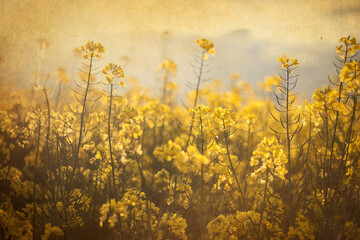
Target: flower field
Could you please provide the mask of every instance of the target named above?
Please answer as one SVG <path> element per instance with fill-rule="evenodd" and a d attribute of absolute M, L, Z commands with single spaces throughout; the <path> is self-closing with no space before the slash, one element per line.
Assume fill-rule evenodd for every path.
<path fill-rule="evenodd" d="M 157 88 L 160 94 L 153 96 L 133 79 L 128 77 L 120 64 L 103 62 L 102 57 L 113 50 L 90 40 L 76 50 L 82 56 L 78 79 L 70 79 L 65 70 L 60 68 L 56 74 L 42 73 L 39 82 L 30 89 L 13 90 L 5 86 L 1 88 L 0 113 L 0 239 L 170 239 L 209 240 L 236 239 L 282 239 L 297 240 L 360 239 L 360 80 L 359 45 L 355 37 L 341 37 L 335 50 L 338 56 L 333 60 L 335 76 L 329 78 L 328 84 L 315 90 L 311 98 L 304 101 L 298 97 L 297 83 L 302 80 L 298 72 L 302 64 L 295 58 L 284 56 L 278 57 L 278 75 L 266 77 L 259 86 L 261 94 L 255 94 L 249 85 L 236 75 L 231 76 L 231 86 L 225 89 L 220 81 L 207 81 L 203 74 L 212 67 L 210 60 L 217 52 L 216 46 L 208 39 L 198 39 L 192 44 L 199 54 L 194 57 L 194 77 L 189 82 L 190 92 L 180 102 L 177 95 L 179 87 L 174 80 L 177 74 L 177 63 L 166 58 L 158 69 L 159 82 Z"/>

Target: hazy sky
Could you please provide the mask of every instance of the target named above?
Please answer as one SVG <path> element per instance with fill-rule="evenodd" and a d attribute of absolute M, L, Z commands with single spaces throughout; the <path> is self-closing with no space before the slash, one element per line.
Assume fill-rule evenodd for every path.
<path fill-rule="evenodd" d="M 221 78 L 226 81 L 231 73 L 239 73 L 243 79 L 254 85 L 265 77 L 279 72 L 277 57 L 283 54 L 298 58 L 300 63 L 299 89 L 313 89 L 326 81 L 327 75 L 334 72 L 332 64 L 338 39 L 343 36 L 352 35 L 359 37 L 360 7 L 359 0 L 237 0 L 85 0 L 0 0 L 0 13 L 2 17 L 0 23 L 0 55 L 2 59 L 0 67 L 0 75 L 2 82 L 15 82 L 22 86 L 33 82 L 35 71 L 40 68 L 46 73 L 53 72 L 59 67 L 67 68 L 70 77 L 75 77 L 79 60 L 74 57 L 73 50 L 89 40 L 101 42 L 108 51 L 100 65 L 112 62 L 126 64 L 125 70 L 128 76 L 134 76 L 143 84 L 150 87 L 156 85 L 156 69 L 165 56 L 177 62 L 179 71 L 177 81 L 186 91 L 185 82 L 195 79 L 190 63 L 194 63 L 195 53 L 198 48 L 193 40 L 204 37 L 214 41 L 216 53 L 210 62 L 211 70 L 207 77 Z M 43 52 L 39 52 L 38 39 L 45 39 L 48 45 Z M 167 44 L 163 35 L 164 31 L 169 31 L 169 40 Z"/>

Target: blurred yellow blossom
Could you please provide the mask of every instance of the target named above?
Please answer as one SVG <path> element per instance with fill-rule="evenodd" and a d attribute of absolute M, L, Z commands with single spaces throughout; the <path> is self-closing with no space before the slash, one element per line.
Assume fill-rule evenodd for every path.
<path fill-rule="evenodd" d="M 105 52 L 105 49 L 101 43 L 95 43 L 91 41 L 88 41 L 85 45 L 80 47 L 80 49 L 83 53 L 83 58 L 86 59 L 94 58 L 95 57 L 100 59 Z"/>
<path fill-rule="evenodd" d="M 177 65 L 175 62 L 169 59 L 165 59 L 160 65 L 160 67 L 159 65 L 160 70 L 165 70 L 165 71 L 170 73 L 173 77 L 176 77 Z"/>
<path fill-rule="evenodd" d="M 269 77 L 266 77 L 264 82 L 261 82 L 260 85 L 264 90 L 265 91 L 269 92 L 273 91 L 273 87 L 279 86 L 281 85 L 281 81 L 282 81 L 280 77 L 278 76 L 273 76 Z"/>

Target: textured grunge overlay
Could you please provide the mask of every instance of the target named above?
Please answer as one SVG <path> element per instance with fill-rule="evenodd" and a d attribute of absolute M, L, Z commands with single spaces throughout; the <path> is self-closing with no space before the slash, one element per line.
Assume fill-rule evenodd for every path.
<path fill-rule="evenodd" d="M 86 0 L 0 0 L 0 239 L 9 240 L 83 240 L 156 240 L 360 240 L 360 48 L 359 39 L 360 1 L 230 0 Z"/>

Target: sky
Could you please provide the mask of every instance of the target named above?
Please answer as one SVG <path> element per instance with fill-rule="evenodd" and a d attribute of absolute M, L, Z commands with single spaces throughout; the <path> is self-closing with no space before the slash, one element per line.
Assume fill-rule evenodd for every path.
<path fill-rule="evenodd" d="M 71 78 L 77 77 L 80 60 L 74 56 L 74 49 L 90 40 L 103 43 L 107 51 L 102 61 L 97 64 L 101 67 L 111 61 L 123 65 L 128 77 L 136 77 L 140 83 L 156 91 L 160 87 L 159 76 L 156 70 L 165 57 L 178 63 L 178 73 L 176 81 L 183 92 L 188 90 L 184 83 L 195 81 L 192 64 L 196 64 L 196 54 L 199 48 L 194 41 L 200 38 L 207 38 L 214 43 L 216 53 L 209 62 L 209 72 L 206 78 L 221 78 L 227 85 L 229 74 L 239 73 L 243 80 L 254 86 L 265 77 L 279 73 L 278 57 L 285 54 L 298 59 L 300 63 L 299 73 L 299 90 L 308 95 L 317 87 L 327 82 L 327 76 L 336 73 L 332 64 L 335 59 L 335 48 L 340 37 L 349 35 L 359 37 L 360 7 L 359 0 L 215 0 L 54 0 L 0 0 L 0 13 L 2 17 L 0 24 L 0 84 L 11 83 L 19 87 L 30 86 L 35 82 L 34 74 L 38 71 L 53 73 L 59 67 L 65 68 Z"/>

